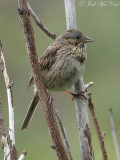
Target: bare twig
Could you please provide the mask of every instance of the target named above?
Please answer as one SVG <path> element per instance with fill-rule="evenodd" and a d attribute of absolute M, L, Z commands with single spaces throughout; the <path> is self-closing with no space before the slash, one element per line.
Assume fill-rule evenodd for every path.
<path fill-rule="evenodd" d="M 67 150 L 70 160 L 73 160 L 73 157 L 72 157 L 69 145 L 68 140 L 66 129 L 65 127 L 64 130 L 64 131 L 66 139 L 66 146 Z"/>
<path fill-rule="evenodd" d="M 93 85 L 94 85 L 94 82 L 91 82 L 85 85 L 85 90 L 86 90 Z"/>
<path fill-rule="evenodd" d="M 75 98 L 75 104 L 76 114 L 78 126 L 79 138 L 80 142 L 81 156 L 82 160 L 92 160 L 93 158 L 93 153 L 91 141 L 91 134 L 89 124 L 88 111 L 87 102 L 81 99 L 77 98 Z M 75 8 L 75 4 L 74 0 L 64 0 L 65 4 L 66 16 L 67 29 L 71 29 L 75 28 L 76 30 L 77 26 L 76 15 Z M 75 93 L 79 91 L 85 91 L 86 88 L 85 87 L 83 79 L 83 76 L 81 76 L 78 82 L 74 84 L 73 88 Z M 86 135 L 85 137 L 85 133 L 87 133 Z"/>
<path fill-rule="evenodd" d="M 119 147 L 116 134 L 115 129 L 114 121 L 113 117 L 113 113 L 112 108 L 110 108 L 109 113 L 111 124 L 111 129 L 114 143 L 117 157 L 118 160 L 120 160 L 120 154 Z"/>
<path fill-rule="evenodd" d="M 5 131 L 4 124 L 4 120 L 2 114 L 2 105 L 0 101 L 0 135 L 1 139 L 2 147 L 4 150 L 4 159 L 10 160 L 10 151 L 9 146 L 7 141 L 7 137 Z"/>
<path fill-rule="evenodd" d="M 28 7 L 30 15 L 32 16 L 36 23 L 48 36 L 53 39 L 56 39 L 58 37 L 53 33 L 51 32 L 44 26 L 35 13 L 32 9 L 29 3 L 27 2 Z"/>
<path fill-rule="evenodd" d="M 50 95 L 46 90 L 43 84 L 42 78 L 41 75 L 41 70 L 40 70 L 37 56 L 36 51 L 35 45 L 34 36 L 32 25 L 30 19 L 30 14 L 28 9 L 26 0 L 18 0 L 18 10 L 20 17 L 24 33 L 24 35 L 26 43 L 27 50 L 29 57 L 30 65 L 32 69 L 33 76 L 35 84 L 37 88 L 41 104 L 45 115 L 48 126 L 49 131 L 52 141 L 53 145 L 55 146 L 55 150 L 59 160 L 68 160 L 68 157 L 66 151 L 65 151 L 63 143 L 58 129 L 56 120 L 55 119 L 52 102 L 52 99 Z"/>
<path fill-rule="evenodd" d="M 90 110 L 90 112 L 92 116 L 96 131 L 99 141 L 102 153 L 103 159 L 104 160 L 108 160 L 107 154 L 104 142 L 104 137 L 103 139 L 102 134 L 99 126 L 95 112 L 93 102 L 92 104 L 91 93 L 88 93 L 88 98 L 89 96 L 88 101 L 88 106 Z"/>
<path fill-rule="evenodd" d="M 27 151 L 23 150 L 25 151 L 22 151 L 21 155 L 18 160 L 23 160 L 25 157 L 27 153 Z"/>
<path fill-rule="evenodd" d="M 9 76 L 8 75 L 6 66 L 4 56 L 2 50 L 2 45 L 0 41 L 0 66 L 1 70 L 3 73 L 4 78 L 6 86 L 8 99 L 8 103 L 9 115 L 9 134 L 12 145 L 15 145 L 15 138 L 14 123 L 14 111 L 13 104 L 12 89 L 12 84 L 9 79 Z"/>
<path fill-rule="evenodd" d="M 10 160 L 10 150 L 8 142 L 8 137 L 3 135 L 2 138 L 1 143 L 2 141 L 2 147 L 4 150 L 4 160 Z"/>
<path fill-rule="evenodd" d="M 10 83 L 9 77 L 8 75 L 6 66 L 4 56 L 2 50 L 2 45 L 0 41 L 0 66 L 1 70 L 3 73 L 4 78 L 6 86 L 8 99 L 8 103 L 9 117 L 9 137 L 10 141 L 8 144 L 8 139 L 4 133 L 2 136 L 2 143 L 4 150 L 4 159 L 11 160 L 16 160 L 17 158 L 17 152 L 15 146 L 15 138 L 14 123 L 14 111 L 13 104 L 12 89 L 12 83 Z"/>
<path fill-rule="evenodd" d="M 0 137 L 5 136 L 6 136 L 4 125 L 4 121 L 2 113 L 2 105 L 0 101 Z"/>
<path fill-rule="evenodd" d="M 2 50 L 2 44 L 0 41 L 0 68 L 3 73 L 4 78 L 6 86 L 7 92 L 8 102 L 9 118 L 9 136 L 7 137 L 5 133 L 3 121 L 3 118 L 1 117 L 2 119 L 2 133 L 3 131 L 2 136 L 2 145 L 4 149 L 4 160 L 17 160 L 17 152 L 15 146 L 15 139 L 14 122 L 14 111 L 13 104 L 12 89 L 12 85 L 14 84 L 10 83 L 9 77 L 8 75 L 6 66 L 4 56 Z M 2 109 L 1 111 L 1 115 L 2 115 Z M 9 143 L 8 141 L 9 138 Z"/>
<path fill-rule="evenodd" d="M 53 110 L 55 110 L 55 114 L 58 120 L 62 133 L 64 138 L 67 151 L 67 152 L 69 156 L 70 160 L 73 160 L 71 153 L 70 148 L 68 141 L 67 136 L 62 124 L 58 111 L 55 109 Z"/>

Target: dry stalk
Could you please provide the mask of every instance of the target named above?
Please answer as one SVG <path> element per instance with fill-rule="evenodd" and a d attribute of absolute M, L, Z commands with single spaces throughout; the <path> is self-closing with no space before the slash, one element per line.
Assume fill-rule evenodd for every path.
<path fill-rule="evenodd" d="M 22 26 L 24 33 L 25 40 L 28 54 L 31 68 L 32 68 L 32 70 L 34 81 L 38 91 L 39 96 L 41 103 L 46 119 L 48 126 L 49 131 L 52 141 L 53 146 L 54 144 L 55 150 L 59 160 L 68 160 L 68 157 L 66 152 L 60 135 L 55 118 L 53 109 L 52 100 L 53 100 L 50 95 L 49 92 L 47 92 L 43 84 L 42 78 L 41 75 L 41 71 L 39 67 L 38 58 L 36 52 L 34 37 L 34 34 L 32 26 L 30 19 L 30 15 L 29 10 L 27 7 L 27 1 L 25 0 L 18 0 L 18 12 L 20 16 L 20 21 L 21 19 Z"/>
<path fill-rule="evenodd" d="M 13 83 L 10 82 L 8 74 L 6 65 L 2 49 L 2 44 L 0 41 L 0 68 L 3 74 L 6 86 L 8 101 L 9 118 L 9 136 L 7 137 L 5 133 L 4 127 L 3 118 L 4 117 L 0 117 L 2 118 L 2 123 L 0 124 L 3 125 L 3 126 L 1 126 L 3 128 L 1 128 L 3 133 L 2 134 L 2 143 L 4 150 L 4 159 L 11 160 L 17 160 L 17 152 L 15 146 L 15 139 L 14 122 L 14 113 L 13 102 L 12 91 L 12 87 Z M 1 111 L 1 115 L 2 115 L 2 109 Z M 8 141 L 9 138 L 9 143 Z"/>
<path fill-rule="evenodd" d="M 87 101 L 83 100 L 79 98 L 75 98 L 75 106 L 76 114 L 78 129 L 80 145 L 81 155 L 81 159 L 84 160 L 93 160 L 94 156 L 93 155 L 93 151 L 91 141 L 91 135 L 89 123 L 88 110 L 88 108 Z M 66 18 L 67 29 L 77 29 L 76 11 L 75 10 L 75 1 L 73 0 L 64 0 L 65 4 Z M 91 82 L 87 85 L 85 86 L 83 78 L 83 76 L 81 76 L 78 82 L 74 84 L 73 89 L 75 93 L 79 92 L 80 91 L 85 91 L 89 86 L 93 85 L 93 82 Z"/>
<path fill-rule="evenodd" d="M 99 141 L 102 153 L 103 159 L 104 160 L 108 160 L 107 154 L 105 146 L 104 139 L 101 132 L 98 122 L 95 112 L 93 102 L 92 104 L 91 93 L 88 93 L 88 98 L 89 96 L 88 101 L 88 106 L 90 110 L 91 115 L 95 126 L 96 131 Z"/>
<path fill-rule="evenodd" d="M 58 37 L 53 33 L 51 32 L 44 26 L 35 13 L 32 9 L 29 3 L 27 2 L 28 7 L 29 11 L 30 14 L 35 21 L 38 26 L 39 26 L 50 38 L 55 39 Z"/>
<path fill-rule="evenodd" d="M 10 151 L 9 146 L 7 141 L 7 137 L 5 132 L 4 121 L 2 113 L 2 105 L 0 101 L 0 136 L 2 145 L 2 149 L 4 149 L 4 159 L 10 160 Z M 0 67 L 1 65 L 1 60 L 0 62 Z"/>
<path fill-rule="evenodd" d="M 25 151 L 22 151 L 21 155 L 18 160 L 23 160 L 25 157 L 27 153 L 27 151 L 23 150 Z"/>
<path fill-rule="evenodd" d="M 114 143 L 115 147 L 116 154 L 117 156 L 117 160 L 120 160 L 120 152 L 118 143 L 116 134 L 114 121 L 112 108 L 110 108 L 109 113 L 111 124 L 111 129 Z"/>
<path fill-rule="evenodd" d="M 70 160 L 73 160 L 71 153 L 70 148 L 67 137 L 66 133 L 63 127 L 62 122 L 59 115 L 58 111 L 54 109 L 55 110 L 55 114 L 59 123 L 61 129 L 61 133 L 62 132 L 65 143 L 65 144 L 67 151 L 67 152 L 69 156 Z"/>
<path fill-rule="evenodd" d="M 7 92 L 8 101 L 9 117 L 9 134 L 12 145 L 15 145 L 15 138 L 14 123 L 14 112 L 13 103 L 12 88 L 13 84 L 14 83 L 10 82 L 9 77 L 8 75 L 6 66 L 4 56 L 2 50 L 2 45 L 0 41 L 0 67 L 3 74 L 6 86 Z"/>
<path fill-rule="evenodd" d="M 3 136 L 7 137 L 6 136 L 4 124 L 4 121 L 2 113 L 2 105 L 0 101 L 0 138 Z"/>

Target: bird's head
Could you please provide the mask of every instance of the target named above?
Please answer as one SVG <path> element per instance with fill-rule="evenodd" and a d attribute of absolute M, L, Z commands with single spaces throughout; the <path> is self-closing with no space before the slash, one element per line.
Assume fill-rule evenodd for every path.
<path fill-rule="evenodd" d="M 88 42 L 92 42 L 93 40 L 90 38 L 86 36 L 86 35 L 79 31 L 75 29 L 71 29 L 66 31 L 58 37 L 57 40 L 59 40 L 63 41 L 63 43 L 66 41 L 68 43 L 75 46 L 80 46 Z"/>

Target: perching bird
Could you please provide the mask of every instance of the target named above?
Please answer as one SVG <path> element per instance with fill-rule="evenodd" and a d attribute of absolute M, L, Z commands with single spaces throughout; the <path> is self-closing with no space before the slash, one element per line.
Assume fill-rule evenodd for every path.
<path fill-rule="evenodd" d="M 74 83 L 78 81 L 79 77 L 83 74 L 85 65 L 85 62 L 87 58 L 86 51 L 86 43 L 88 42 L 92 42 L 93 40 L 81 32 L 77 30 L 73 29 L 66 31 L 58 37 L 55 40 L 53 44 L 51 44 L 43 54 L 39 61 L 39 64 L 41 69 L 41 73 L 45 87 L 49 90 L 52 91 L 63 91 L 71 87 Z M 36 91 L 28 109 L 28 111 L 26 115 L 22 126 L 22 130 L 27 128 L 28 125 L 36 108 L 39 101 L 39 97 L 37 91 Z M 34 82 L 32 75 L 29 83 L 29 87 L 30 86 L 34 84 Z"/>

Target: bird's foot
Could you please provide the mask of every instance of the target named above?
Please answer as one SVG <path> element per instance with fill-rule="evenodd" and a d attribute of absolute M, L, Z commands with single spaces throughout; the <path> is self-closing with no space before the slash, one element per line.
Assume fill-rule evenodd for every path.
<path fill-rule="evenodd" d="M 72 101 L 74 101 L 75 96 L 77 98 L 81 98 L 83 100 L 87 100 L 87 97 L 84 95 L 85 91 L 80 91 L 75 93 L 67 90 L 65 90 L 65 92 L 70 94 L 74 97 L 72 97 Z"/>

